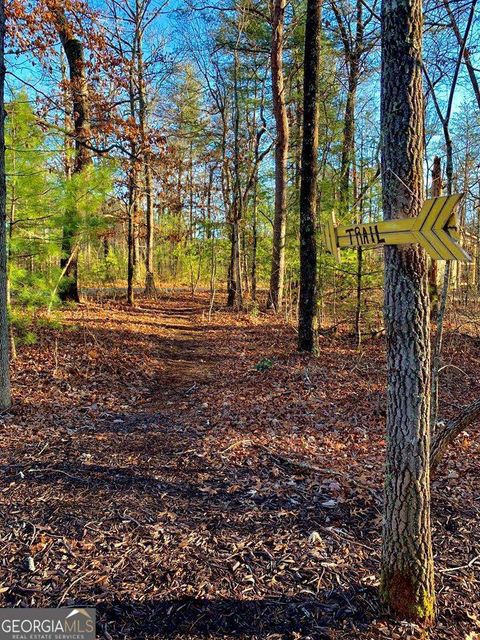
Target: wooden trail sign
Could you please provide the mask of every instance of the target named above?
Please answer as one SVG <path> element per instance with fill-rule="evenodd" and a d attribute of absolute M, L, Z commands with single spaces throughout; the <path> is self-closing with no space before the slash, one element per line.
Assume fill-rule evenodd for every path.
<path fill-rule="evenodd" d="M 340 248 L 371 248 L 383 245 L 398 245 L 416 243 L 422 245 L 433 260 L 454 260 L 464 262 L 471 262 L 471 257 L 461 246 L 457 220 L 454 211 L 464 194 L 449 195 L 426 199 L 418 217 L 414 218 L 395 219 L 366 224 L 336 225 L 334 213 L 324 228 L 324 240 L 327 251 L 333 255 L 338 263 L 340 259 Z"/>

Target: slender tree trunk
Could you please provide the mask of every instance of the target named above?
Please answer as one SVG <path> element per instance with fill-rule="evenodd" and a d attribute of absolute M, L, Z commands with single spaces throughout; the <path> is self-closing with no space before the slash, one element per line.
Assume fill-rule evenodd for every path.
<path fill-rule="evenodd" d="M 231 253 L 228 280 L 228 293 L 227 306 L 234 307 L 241 309 L 243 305 L 242 276 L 241 261 L 241 245 L 240 232 L 238 220 L 235 220 L 231 225 Z"/>
<path fill-rule="evenodd" d="M 307 5 L 305 40 L 303 117 L 300 199 L 300 281 L 298 350 L 313 353 L 318 352 L 317 317 L 317 255 L 316 236 L 318 156 L 318 104 L 319 88 L 318 83 L 320 64 L 321 34 L 321 12 L 322 8 L 320 0 L 308 0 Z"/>
<path fill-rule="evenodd" d="M 443 332 L 445 315 L 447 306 L 448 292 L 450 287 L 452 262 L 448 259 L 445 263 L 442 290 L 437 305 L 438 305 L 435 340 L 433 350 L 431 382 L 431 404 L 430 423 L 432 431 L 435 429 L 438 415 L 439 403 L 439 376 L 443 343 Z M 452 192 L 453 182 L 453 163 L 451 141 L 450 142 L 450 148 L 447 146 L 447 177 L 447 187 L 449 196 Z"/>
<path fill-rule="evenodd" d="M 17 190 L 16 179 L 14 176 L 9 184 L 10 198 L 10 204 L 8 218 L 8 230 L 6 231 L 7 243 L 7 281 L 6 286 L 7 312 L 11 309 L 11 265 L 12 245 L 14 229 L 14 225 L 16 218 Z M 12 362 L 16 360 L 17 354 L 16 350 L 15 337 L 11 323 L 9 321 L 8 330 L 9 334 L 10 358 Z M 16 155 L 16 150 L 11 148 L 11 163 L 13 177 L 17 172 Z M 12 136 L 15 140 L 16 134 L 16 124 L 12 115 L 10 118 L 10 128 L 12 132 Z M 8 207 L 6 202 L 6 208 Z"/>
<path fill-rule="evenodd" d="M 147 108 L 145 92 L 144 71 L 142 41 L 139 35 L 138 44 L 137 67 L 138 82 L 139 112 L 140 131 L 143 150 L 143 166 L 145 186 L 146 218 L 146 240 L 145 263 L 146 270 L 145 289 L 146 296 L 154 296 L 156 291 L 155 284 L 153 261 L 154 243 L 154 217 L 153 184 L 150 145 L 147 133 Z"/>
<path fill-rule="evenodd" d="M 438 285 L 438 262 L 435 260 L 429 260 L 429 270 L 428 274 L 431 311 L 431 320 L 435 320 L 437 318 L 439 298 Z M 435 156 L 432 171 L 432 179 L 431 196 L 436 197 L 440 196 L 442 192 L 441 163 L 439 156 Z"/>
<path fill-rule="evenodd" d="M 355 58 L 350 59 L 347 96 L 344 118 L 344 126 L 342 146 L 340 188 L 340 204 L 343 210 L 348 209 L 350 180 L 351 169 L 354 161 L 355 143 L 355 113 L 356 97 L 358 82 L 358 60 Z"/>
<path fill-rule="evenodd" d="M 137 198 L 135 183 L 135 174 L 133 166 L 130 167 L 129 188 L 128 219 L 128 225 L 127 246 L 128 250 L 127 267 L 127 301 L 129 305 L 134 306 L 134 289 L 135 267 L 135 204 L 136 196 Z"/>
<path fill-rule="evenodd" d="M 134 306 L 134 285 L 139 259 L 139 252 L 137 226 L 138 218 L 139 184 L 139 161 L 141 157 L 135 138 L 131 138 L 130 143 L 130 153 L 128 173 L 128 191 L 129 195 L 128 208 L 128 227 L 127 246 L 128 250 L 127 269 L 127 303 Z M 135 67 L 138 45 L 138 33 L 136 33 L 132 49 L 132 57 L 129 67 L 129 95 L 130 116 L 135 123 L 137 114 L 136 107 Z"/>
<path fill-rule="evenodd" d="M 88 147 L 91 135 L 90 128 L 88 86 L 86 78 L 84 49 L 81 41 L 74 37 L 73 31 L 65 15 L 64 9 L 57 4 L 53 4 L 52 12 L 55 26 L 58 33 L 69 65 L 70 85 L 74 126 L 75 152 L 75 159 L 73 169 L 73 174 L 80 174 L 91 162 L 91 153 Z M 75 207 L 66 210 L 62 242 L 62 255 L 61 264 L 62 270 L 68 265 L 65 274 L 65 279 L 59 291 L 60 298 L 64 301 L 80 302 L 78 275 L 78 257 L 79 251 L 73 248 L 77 245 L 76 238 L 78 227 L 78 213 Z"/>
<path fill-rule="evenodd" d="M 257 209 L 258 207 L 258 167 L 255 171 L 253 190 L 252 219 L 252 252 L 251 275 L 251 297 L 254 302 L 257 298 L 257 259 L 258 237 L 257 221 L 258 213 Z"/>
<path fill-rule="evenodd" d="M 356 339 L 357 347 L 360 347 L 362 339 L 361 326 L 362 291 L 363 271 L 363 263 L 364 255 L 362 247 L 357 247 L 356 282 L 356 298 L 355 315 L 354 328 Z M 358 199 L 358 192 L 360 191 L 360 196 L 358 204 L 358 223 L 363 224 L 364 204 L 363 181 L 363 150 L 361 146 L 360 163 L 360 189 L 358 187 L 358 176 L 356 168 L 354 172 L 353 191 L 353 198 L 356 203 Z"/>
<path fill-rule="evenodd" d="M 275 207 L 271 273 L 268 306 L 279 312 L 282 304 L 284 283 L 287 208 L 287 167 L 289 136 L 289 127 L 286 104 L 283 69 L 283 40 L 286 0 L 272 0 L 272 32 L 271 53 L 272 87 L 273 110 L 276 124 L 275 161 Z"/>
<path fill-rule="evenodd" d="M 294 172 L 294 189 L 296 194 L 300 193 L 301 170 L 302 138 L 303 119 L 302 82 L 301 74 L 296 74 L 296 85 L 295 108 L 295 140 L 294 144 L 295 152 L 294 163 L 295 161 Z"/>
<path fill-rule="evenodd" d="M 140 248 L 140 227 L 139 223 L 140 201 L 140 189 L 137 187 L 133 204 L 133 257 L 134 279 L 137 281 L 141 255 Z M 136 172 L 136 180 L 138 180 L 140 174 Z"/>
<path fill-rule="evenodd" d="M 104 260 L 108 260 L 110 253 L 110 248 L 109 239 L 107 235 L 106 234 L 103 238 L 103 254 Z"/>
<path fill-rule="evenodd" d="M 243 202 L 241 185 L 240 166 L 240 112 L 238 78 L 239 63 L 237 50 L 235 50 L 234 57 L 234 107 L 235 111 L 234 116 L 234 167 L 233 202 L 230 210 L 231 220 L 231 258 L 229 272 L 229 280 L 227 306 L 236 306 L 239 310 L 243 308 L 242 252 L 240 226 L 243 215 Z"/>
<path fill-rule="evenodd" d="M 387 338 L 388 387 L 387 396 L 387 447 L 381 593 L 395 616 L 426 624 L 433 623 L 435 612 L 434 574 L 430 518 L 430 432 L 429 425 L 430 403 L 430 348 L 428 288 L 426 254 L 418 245 L 385 247 L 385 322 Z M 382 0 L 382 85 L 381 106 L 383 207 L 385 219 L 416 217 L 420 210 L 423 196 L 424 118 L 422 79 L 422 0 Z"/>
<path fill-rule="evenodd" d="M 357 347 L 361 346 L 362 339 L 361 324 L 362 292 L 363 266 L 363 261 L 364 255 L 362 247 L 358 247 L 357 250 L 356 277 L 356 298 L 355 313 L 354 328 Z"/>
<path fill-rule="evenodd" d="M 5 76 L 6 72 L 4 51 L 5 43 L 5 9 L 4 0 L 0 0 L 0 411 L 8 410 L 11 405 L 11 398 L 9 364 L 9 338 L 7 300 L 7 287 L 8 283 L 7 264 L 7 229 L 6 192 L 5 145 L 5 111 L 4 104 Z"/>
<path fill-rule="evenodd" d="M 350 198 L 349 193 L 351 172 L 354 163 L 355 145 L 355 113 L 357 92 L 360 75 L 360 65 L 361 57 L 364 52 L 364 28 L 362 0 L 356 0 L 355 36 L 353 36 L 350 26 L 346 28 L 345 24 L 348 20 L 344 13 L 344 9 L 337 5 L 334 0 L 332 6 L 339 28 L 344 50 L 345 61 L 347 69 L 347 92 L 344 116 L 340 179 L 340 203 L 342 210 L 347 210 Z"/>

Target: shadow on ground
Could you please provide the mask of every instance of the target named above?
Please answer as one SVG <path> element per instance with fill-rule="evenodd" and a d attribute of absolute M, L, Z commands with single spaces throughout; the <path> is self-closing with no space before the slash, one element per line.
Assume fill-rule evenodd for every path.
<path fill-rule="evenodd" d="M 345 590 L 333 590 L 320 593 L 318 597 L 304 596 L 274 600 L 197 599 L 187 597 L 162 601 L 134 602 L 113 601 L 110 605 L 103 604 L 98 607 L 101 626 L 112 633 L 112 628 L 119 634 L 125 626 L 139 638 L 147 637 L 152 638 L 164 636 L 188 638 L 192 636 L 219 637 L 249 637 L 262 638 L 276 635 L 281 638 L 310 637 L 320 640 L 332 639 L 332 632 L 354 627 L 358 629 L 367 628 L 372 621 L 383 615 L 374 589 L 362 587 Z"/>

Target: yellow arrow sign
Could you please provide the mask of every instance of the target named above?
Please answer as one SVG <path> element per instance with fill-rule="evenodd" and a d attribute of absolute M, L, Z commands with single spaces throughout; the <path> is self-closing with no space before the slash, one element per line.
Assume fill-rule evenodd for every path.
<path fill-rule="evenodd" d="M 462 198 L 464 194 L 456 194 L 449 196 L 442 196 L 426 200 L 417 218 L 396 219 L 374 223 L 353 225 L 336 225 L 335 218 L 333 213 L 324 229 L 324 242 L 327 250 L 339 261 L 340 257 L 339 249 L 360 247 L 369 248 L 384 245 L 396 245 L 418 243 L 423 246 L 432 259 L 439 260 L 453 260 L 465 262 L 471 262 L 471 257 L 459 244 L 460 237 L 456 217 L 453 211 Z"/>

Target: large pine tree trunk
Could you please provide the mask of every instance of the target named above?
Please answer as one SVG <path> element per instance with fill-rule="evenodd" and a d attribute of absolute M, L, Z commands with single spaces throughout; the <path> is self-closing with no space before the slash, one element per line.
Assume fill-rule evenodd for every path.
<path fill-rule="evenodd" d="M 74 126 L 75 156 L 73 174 L 81 173 L 91 161 L 91 153 L 88 147 L 88 143 L 90 139 L 90 128 L 88 86 L 86 78 L 85 67 L 84 51 L 82 42 L 74 37 L 73 30 L 67 19 L 63 8 L 58 5 L 53 5 L 52 11 L 56 29 L 58 33 L 69 65 L 70 85 Z M 66 211 L 66 219 L 63 231 L 61 267 L 65 270 L 65 281 L 59 291 L 60 298 L 64 301 L 80 302 L 80 296 L 78 278 L 78 245 L 76 241 L 78 222 L 78 214 L 75 207 Z"/>
<path fill-rule="evenodd" d="M 300 351 L 317 352 L 317 257 L 316 236 L 318 141 L 318 82 L 320 62 L 321 34 L 321 0 L 308 0 L 307 7 L 305 38 L 303 120 L 300 199 L 300 286 L 299 309 L 299 329 L 298 346 Z"/>
<path fill-rule="evenodd" d="M 9 365 L 9 338 L 7 304 L 7 285 L 8 281 L 7 270 L 7 235 L 6 224 L 7 220 L 6 203 L 5 134 L 4 123 L 5 119 L 4 100 L 5 76 L 6 71 L 5 66 L 4 48 L 5 38 L 5 11 L 4 0 L 0 0 L 0 410 L 7 410 L 11 404 Z"/>
<path fill-rule="evenodd" d="M 387 337 L 388 376 L 387 407 L 387 449 L 381 592 L 395 615 L 427 624 L 433 622 L 435 607 L 434 578 L 430 520 L 430 439 L 429 424 L 430 402 L 430 359 L 429 304 L 426 256 L 424 250 L 416 245 L 385 248 L 385 322 Z M 422 0 L 382 0 L 382 85 L 381 106 L 383 204 L 385 219 L 412 217 L 418 216 L 423 196 L 423 131 L 422 48 Z"/>
<path fill-rule="evenodd" d="M 271 274 L 268 306 L 278 311 L 281 307 L 283 298 L 285 259 L 285 248 L 287 209 L 287 168 L 289 133 L 289 126 L 287 113 L 283 71 L 283 40 L 286 0 L 272 0 L 272 33 L 271 56 L 272 89 L 273 109 L 276 126 L 275 161 L 275 207 Z"/>

